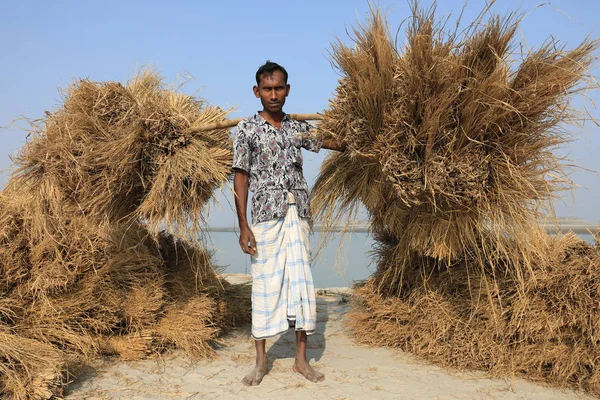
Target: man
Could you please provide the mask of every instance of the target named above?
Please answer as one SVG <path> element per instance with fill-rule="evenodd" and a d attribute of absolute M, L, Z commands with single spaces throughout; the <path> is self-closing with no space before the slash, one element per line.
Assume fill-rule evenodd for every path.
<path fill-rule="evenodd" d="M 318 153 L 320 147 L 342 151 L 342 146 L 332 140 L 320 141 L 310 135 L 308 123 L 292 120 L 282 110 L 290 90 L 287 71 L 278 64 L 268 61 L 256 72 L 256 84 L 253 88 L 255 96 L 261 100 L 263 110 L 238 124 L 234 133 L 234 183 L 235 201 L 240 230 L 239 242 L 243 252 L 251 255 L 253 284 L 252 289 L 252 335 L 255 340 L 256 354 L 256 367 L 242 380 L 245 385 L 252 386 L 260 384 L 267 371 L 266 339 L 284 332 L 292 323 L 296 331 L 297 350 L 293 370 L 313 382 L 324 381 L 324 375 L 310 367 L 306 356 L 307 336 L 314 332 L 316 325 L 316 304 L 309 257 L 309 224 L 310 210 L 308 186 L 303 176 L 301 147 Z M 248 194 L 249 189 L 253 192 L 252 207 L 253 228 L 249 225 L 246 214 Z"/>

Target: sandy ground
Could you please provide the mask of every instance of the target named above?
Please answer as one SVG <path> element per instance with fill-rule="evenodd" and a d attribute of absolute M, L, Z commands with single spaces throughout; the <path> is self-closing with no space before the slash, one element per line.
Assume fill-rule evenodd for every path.
<path fill-rule="evenodd" d="M 160 358 L 133 362 L 102 361 L 93 366 L 85 377 L 70 386 L 66 399 L 320 399 L 581 399 L 592 399 L 584 394 L 540 386 L 520 379 L 492 379 L 481 373 L 466 373 L 446 370 L 426 363 L 396 349 L 372 348 L 355 344 L 344 330 L 341 319 L 350 307 L 342 290 L 326 290 L 318 295 L 318 324 L 316 333 L 309 338 L 309 356 L 312 365 L 327 376 L 324 382 L 315 384 L 292 372 L 295 351 L 294 334 L 290 331 L 267 342 L 271 370 L 259 387 L 245 387 L 240 379 L 252 369 L 254 361 L 254 347 L 249 335 L 249 326 L 224 337 L 224 346 L 218 350 L 216 359 L 193 363 L 181 353 Z"/>

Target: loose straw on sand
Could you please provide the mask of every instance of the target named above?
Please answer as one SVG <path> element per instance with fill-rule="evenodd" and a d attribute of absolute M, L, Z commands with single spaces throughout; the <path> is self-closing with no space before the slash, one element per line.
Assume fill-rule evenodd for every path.
<path fill-rule="evenodd" d="M 244 119 L 242 117 L 237 119 L 232 119 L 211 123 L 204 125 L 200 126 L 193 131 L 198 132 L 216 129 L 226 128 L 235 126 Z M 323 119 L 322 115 L 318 114 L 288 114 L 289 117 L 296 120 L 308 121 L 311 120 L 321 120 Z"/>

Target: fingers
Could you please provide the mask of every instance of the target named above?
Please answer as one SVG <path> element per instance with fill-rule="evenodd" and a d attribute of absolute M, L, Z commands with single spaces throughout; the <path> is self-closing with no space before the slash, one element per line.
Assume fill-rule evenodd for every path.
<path fill-rule="evenodd" d="M 255 238 L 253 234 L 252 235 L 251 233 L 249 242 L 250 244 L 250 253 L 248 254 L 254 255 L 254 254 L 256 251 L 256 243 Z"/>
<path fill-rule="evenodd" d="M 246 240 L 245 242 L 241 237 L 239 242 L 241 247 L 241 248 L 244 253 L 249 254 L 249 248 Z"/>
<path fill-rule="evenodd" d="M 251 232 L 244 233 L 240 235 L 239 243 L 243 252 L 247 254 L 253 255 L 256 251 L 256 242 L 254 236 Z"/>

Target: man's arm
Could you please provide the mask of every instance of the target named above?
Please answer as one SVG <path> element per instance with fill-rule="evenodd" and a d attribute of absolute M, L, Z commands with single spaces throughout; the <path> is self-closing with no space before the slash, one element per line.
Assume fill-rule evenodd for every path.
<path fill-rule="evenodd" d="M 343 141 L 338 139 L 328 138 L 319 138 L 311 132 L 314 128 L 314 127 L 304 121 L 303 121 L 298 124 L 298 129 L 301 133 L 303 137 L 302 142 L 302 147 L 309 151 L 318 152 L 322 148 L 329 150 L 333 150 L 342 152 L 346 150 L 348 146 Z"/>
<path fill-rule="evenodd" d="M 252 255 L 256 252 L 256 243 L 255 238 L 249 226 L 246 213 L 247 207 L 249 180 L 247 171 L 236 169 L 234 176 L 234 193 L 236 209 L 238 217 L 240 232 L 239 243 L 244 253 Z"/>
<path fill-rule="evenodd" d="M 321 148 L 343 152 L 347 149 L 347 145 L 344 142 L 333 139 L 327 139 L 323 140 Z"/>

